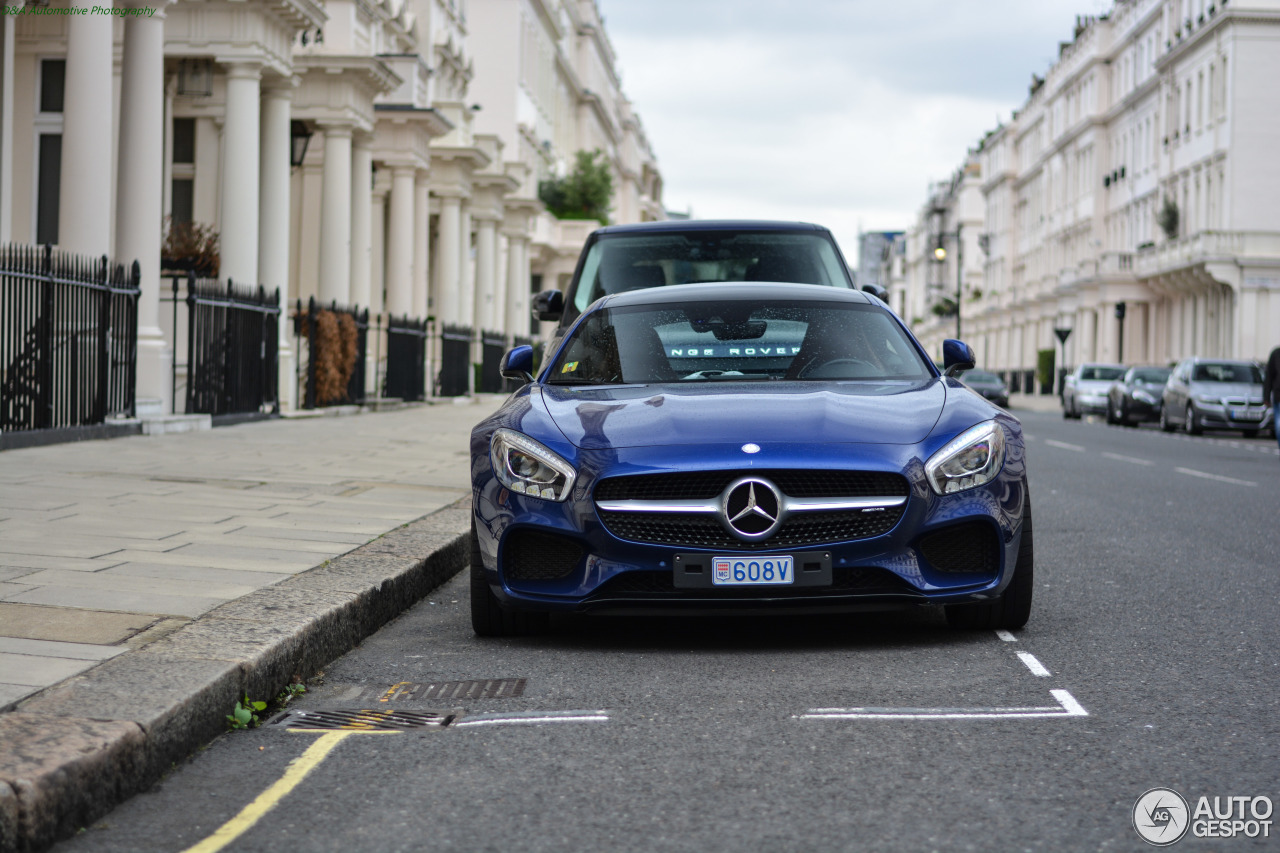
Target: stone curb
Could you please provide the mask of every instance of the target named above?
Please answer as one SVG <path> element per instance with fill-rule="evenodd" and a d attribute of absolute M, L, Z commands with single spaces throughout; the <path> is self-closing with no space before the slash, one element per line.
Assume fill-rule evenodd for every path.
<path fill-rule="evenodd" d="M 139 650 L 121 655 L 21 702 L 13 712 L 0 715 L 0 853 L 33 853 L 91 823 L 123 800 L 148 788 L 175 764 L 225 730 L 225 718 L 242 695 L 269 701 L 296 675 L 306 677 L 343 654 L 466 566 L 469 559 L 470 498 L 464 498 L 315 568 L 216 608 L 179 630 Z"/>

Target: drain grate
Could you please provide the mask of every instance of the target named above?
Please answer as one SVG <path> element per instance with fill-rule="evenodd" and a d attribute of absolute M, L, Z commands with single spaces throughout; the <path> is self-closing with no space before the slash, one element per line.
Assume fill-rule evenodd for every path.
<path fill-rule="evenodd" d="M 426 728 L 442 728 L 451 724 L 457 714 L 445 712 L 374 709 L 356 710 L 290 710 L 272 720 L 269 725 L 292 729 L 378 731 L 395 731 Z"/>
<path fill-rule="evenodd" d="M 527 682 L 524 678 L 420 683 L 401 682 L 386 690 L 367 696 L 380 702 L 495 699 L 520 697 L 523 693 Z"/>

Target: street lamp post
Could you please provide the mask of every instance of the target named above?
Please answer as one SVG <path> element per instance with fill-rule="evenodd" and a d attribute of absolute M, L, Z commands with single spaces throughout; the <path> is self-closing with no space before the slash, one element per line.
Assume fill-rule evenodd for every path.
<path fill-rule="evenodd" d="M 958 223 L 954 235 L 956 242 L 956 265 L 957 271 L 956 282 L 955 305 L 956 327 L 956 340 L 962 339 L 961 305 L 963 262 L 962 223 Z M 944 246 L 940 245 L 934 249 L 934 256 L 937 261 L 942 262 L 946 260 L 947 253 Z M 948 231 L 939 235 L 940 240 L 951 235 Z"/>

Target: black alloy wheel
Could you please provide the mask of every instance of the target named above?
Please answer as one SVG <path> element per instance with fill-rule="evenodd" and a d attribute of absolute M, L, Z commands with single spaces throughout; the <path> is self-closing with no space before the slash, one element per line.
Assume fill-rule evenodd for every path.
<path fill-rule="evenodd" d="M 1023 526 L 1018 554 L 1013 576 L 1005 590 L 997 600 L 987 602 L 947 605 L 944 609 L 949 626 L 956 629 L 971 630 L 991 630 L 998 629 L 1017 630 L 1023 628 L 1029 619 L 1034 588 L 1034 553 L 1030 491 L 1026 491 L 1023 514 Z"/>
<path fill-rule="evenodd" d="M 1195 414 L 1193 405 L 1189 403 L 1186 408 L 1184 426 L 1185 432 L 1190 435 L 1201 435 L 1204 429 L 1196 423 Z"/>

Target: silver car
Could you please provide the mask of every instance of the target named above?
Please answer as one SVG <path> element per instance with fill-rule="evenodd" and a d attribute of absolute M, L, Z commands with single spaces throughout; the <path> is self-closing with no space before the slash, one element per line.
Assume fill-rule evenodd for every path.
<path fill-rule="evenodd" d="M 1253 361 L 1197 358 L 1188 358 L 1177 365 L 1164 389 L 1160 421 L 1162 429 L 1168 432 L 1180 427 L 1190 434 L 1198 435 L 1205 429 L 1242 430 L 1246 436 L 1254 436 L 1261 430 L 1271 426 L 1272 410 L 1264 404 L 1262 392 L 1262 373 L 1260 367 Z"/>
<path fill-rule="evenodd" d="M 1079 419 L 1085 413 L 1106 414 L 1108 407 L 1108 395 L 1112 384 L 1123 376 L 1126 369 L 1124 365 L 1116 364 L 1086 362 L 1078 366 L 1065 378 L 1062 392 L 1063 417 L 1069 419 Z"/>

